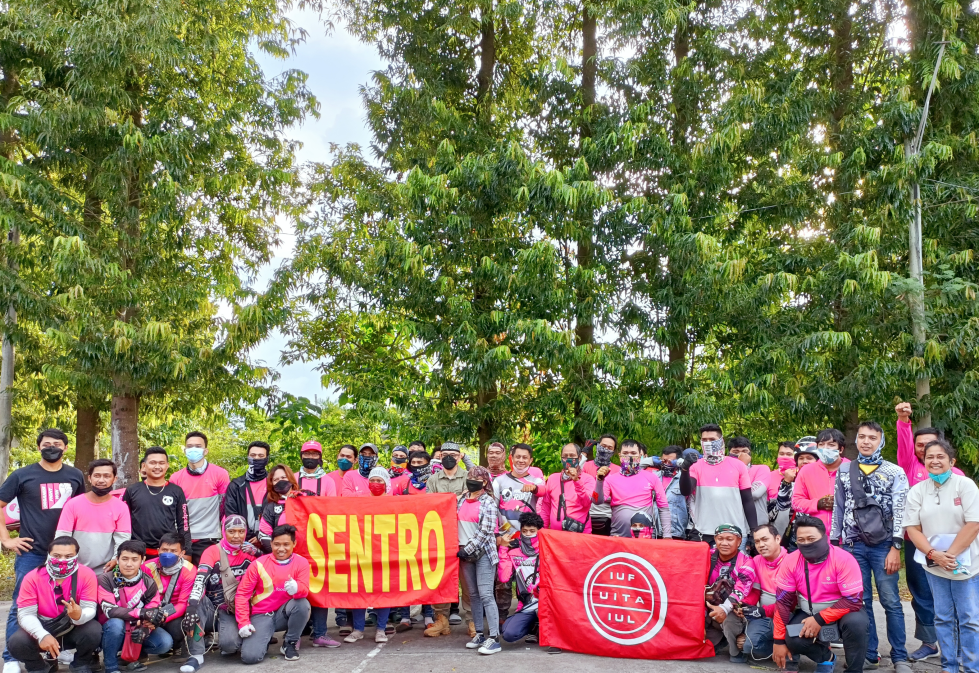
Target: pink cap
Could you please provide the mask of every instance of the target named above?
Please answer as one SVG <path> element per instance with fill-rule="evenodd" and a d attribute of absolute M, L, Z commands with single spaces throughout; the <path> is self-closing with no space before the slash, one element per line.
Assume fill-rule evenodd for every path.
<path fill-rule="evenodd" d="M 313 440 L 308 440 L 302 447 L 301 452 L 311 451 L 315 451 L 322 454 L 322 446 L 317 441 Z"/>

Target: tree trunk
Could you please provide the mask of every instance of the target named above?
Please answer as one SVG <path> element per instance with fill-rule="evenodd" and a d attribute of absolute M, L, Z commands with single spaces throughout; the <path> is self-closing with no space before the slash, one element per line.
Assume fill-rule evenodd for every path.
<path fill-rule="evenodd" d="M 847 411 L 844 420 L 844 434 L 846 438 L 846 445 L 844 449 L 843 456 L 852 460 L 856 460 L 858 454 L 855 442 L 860 421 L 860 416 L 859 409 L 855 408 Z"/>
<path fill-rule="evenodd" d="M 9 469 L 10 452 L 13 438 L 12 411 L 13 391 L 15 368 L 15 347 L 8 331 L 16 324 L 17 316 L 15 306 L 11 303 L 4 317 L 4 327 L 0 341 L 0 485 L 5 479 Z M 19 91 L 19 80 L 17 71 L 5 62 L 3 70 L 3 79 L 0 85 L 0 109 L 6 109 L 8 101 Z M 0 134 L 0 154 L 9 161 L 13 158 L 17 137 L 12 127 L 8 125 Z M 8 249 L 7 264 L 13 275 L 17 274 L 17 263 L 14 255 L 10 254 L 15 246 L 19 244 L 20 238 L 18 229 L 14 226 L 9 230 L 7 243 Z"/>
<path fill-rule="evenodd" d="M 582 397 L 588 395 L 594 379 L 593 366 L 591 360 L 594 343 L 594 298 L 589 281 L 579 281 L 576 293 L 577 304 L 576 311 L 575 342 L 579 348 L 583 346 L 585 362 L 581 363 L 580 378 L 574 400 L 574 421 L 573 440 L 581 446 L 584 442 Z M 585 5 L 582 11 L 582 62 L 581 95 L 582 105 L 580 131 L 581 140 L 592 137 L 593 131 L 591 122 L 596 96 L 597 62 L 597 19 Z M 590 269 L 594 262 L 592 210 L 588 208 L 582 215 L 579 232 L 576 238 L 577 264 L 581 271 Z"/>
<path fill-rule="evenodd" d="M 139 451 L 138 430 L 138 412 L 139 400 L 136 396 L 113 395 L 111 406 L 111 430 L 112 458 L 119 468 L 118 485 L 123 487 L 138 480 Z"/>
<path fill-rule="evenodd" d="M 480 10 L 481 20 L 480 67 L 477 78 L 478 89 L 477 94 L 477 102 L 481 119 L 484 124 L 489 124 L 492 119 L 492 90 L 496 61 L 495 26 L 493 15 L 492 2 Z"/>
<path fill-rule="evenodd" d="M 488 466 L 486 454 L 488 444 L 492 439 L 496 428 L 496 424 L 492 417 L 488 415 L 481 420 L 477 430 L 479 445 L 479 465 Z M 498 391 L 495 386 L 491 390 L 485 391 L 480 391 L 477 395 L 477 407 L 481 408 L 486 406 L 495 400 L 498 396 Z"/>
<path fill-rule="evenodd" d="M 85 472 L 90 462 L 98 458 L 97 441 L 100 428 L 100 413 L 97 408 L 79 402 L 76 408 L 76 443 L 75 466 Z"/>

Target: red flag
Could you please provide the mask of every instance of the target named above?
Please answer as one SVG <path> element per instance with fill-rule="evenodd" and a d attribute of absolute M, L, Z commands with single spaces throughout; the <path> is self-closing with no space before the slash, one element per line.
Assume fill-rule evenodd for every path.
<path fill-rule="evenodd" d="M 286 520 L 297 527 L 296 552 L 310 561 L 310 603 L 319 607 L 355 608 L 447 603 L 458 600 L 458 538 L 456 500 L 453 494 L 428 494 L 408 497 L 365 497 L 355 498 L 306 496 L 287 500 Z"/>
<path fill-rule="evenodd" d="M 542 530 L 540 534 L 540 640 L 543 645 L 583 653 L 603 656 L 650 659 L 695 659 L 715 656 L 713 647 L 705 638 L 705 608 L 704 591 L 709 569 L 709 549 L 706 543 L 665 540 L 641 540 Z"/>

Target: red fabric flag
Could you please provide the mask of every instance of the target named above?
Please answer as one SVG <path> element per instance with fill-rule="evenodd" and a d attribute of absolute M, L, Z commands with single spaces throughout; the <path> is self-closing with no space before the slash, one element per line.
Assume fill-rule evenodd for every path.
<path fill-rule="evenodd" d="M 598 536 L 543 529 L 540 533 L 540 640 L 543 645 L 592 655 L 648 659 L 694 659 L 714 656 L 714 648 L 705 638 L 705 608 L 704 591 L 709 569 L 708 544 L 667 540 L 647 540 Z"/>
<path fill-rule="evenodd" d="M 342 608 L 395 607 L 408 605 L 448 603 L 458 600 L 458 537 L 456 499 L 453 494 L 433 494 L 408 497 L 328 497 L 306 496 L 287 500 L 286 520 L 297 528 L 296 552 L 310 561 L 310 601 L 313 606 Z"/>

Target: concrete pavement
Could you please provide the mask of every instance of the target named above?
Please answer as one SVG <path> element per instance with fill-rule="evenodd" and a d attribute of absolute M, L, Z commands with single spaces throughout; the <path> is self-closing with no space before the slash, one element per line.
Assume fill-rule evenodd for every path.
<path fill-rule="evenodd" d="M 295 662 L 284 661 L 276 646 L 272 646 L 266 659 L 260 666 L 262 670 L 277 673 L 300 673 L 304 671 L 328 671 L 340 673 L 462 673 L 470 671 L 482 673 L 546 673 L 560 667 L 583 673 L 607 673 L 612 668 L 623 664 L 632 673 L 662 672 L 667 665 L 674 673 L 747 673 L 748 669 L 775 670 L 771 662 L 759 662 L 748 665 L 731 664 L 726 656 L 692 661 L 623 660 L 568 653 L 548 654 L 545 648 L 524 643 L 504 644 L 502 652 L 492 656 L 483 656 L 463 647 L 468 640 L 465 624 L 453 627 L 452 636 L 425 639 L 418 624 L 412 631 L 392 636 L 387 644 L 377 645 L 373 642 L 373 629 L 369 627 L 365 640 L 336 649 L 311 648 L 304 637 L 300 651 L 301 659 Z M 204 669 L 210 673 L 243 673 L 243 666 L 237 658 L 225 658 L 213 652 L 206 655 Z M 177 673 L 179 662 L 172 659 L 157 660 L 151 656 L 150 673 Z M 909 652 L 917 648 L 919 642 L 913 638 L 914 618 L 910 603 L 904 603 Z M 882 655 L 888 652 L 882 609 L 875 603 Z M 937 659 L 912 665 L 919 673 L 939 673 L 941 669 Z M 5 619 L 10 603 L 0 603 L 0 619 Z M 812 671 L 815 667 L 811 661 L 803 660 L 801 671 Z M 883 659 L 880 670 L 892 670 L 888 659 Z M 838 656 L 837 672 L 843 669 L 842 656 Z M 336 627 L 331 626 L 330 633 L 336 638 Z"/>

